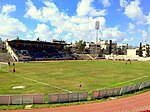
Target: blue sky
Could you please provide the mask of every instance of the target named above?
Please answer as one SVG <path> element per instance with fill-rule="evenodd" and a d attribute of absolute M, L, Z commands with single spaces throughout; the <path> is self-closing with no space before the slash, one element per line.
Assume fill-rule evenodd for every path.
<path fill-rule="evenodd" d="M 91 41 L 95 42 L 95 36 L 96 32 L 94 28 L 95 28 L 95 21 L 99 21 L 100 23 L 99 35 L 99 39 L 108 40 L 113 39 L 111 40 L 115 41 L 120 44 L 123 43 L 128 43 L 131 45 L 139 45 L 139 42 L 145 42 L 150 43 L 150 0 L 0 0 L 0 36 L 3 40 L 10 39 L 16 39 L 18 35 L 20 39 L 32 40 L 36 40 L 39 36 L 39 38 L 44 41 L 52 41 L 52 39 L 64 40 L 68 42 L 74 42 L 80 40 Z"/>

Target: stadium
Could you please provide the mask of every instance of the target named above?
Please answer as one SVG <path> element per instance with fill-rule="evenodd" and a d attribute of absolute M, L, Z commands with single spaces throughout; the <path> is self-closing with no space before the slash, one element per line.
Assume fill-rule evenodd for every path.
<path fill-rule="evenodd" d="M 0 103 L 9 105 L 12 104 L 43 104 L 47 102 L 51 104 L 56 103 L 80 102 L 89 100 L 90 101 L 97 99 L 104 99 L 102 98 L 121 96 L 125 94 L 132 93 L 141 90 L 150 86 L 149 77 L 149 67 L 150 63 L 147 61 L 141 61 L 133 60 L 129 62 L 125 60 L 108 60 L 101 58 L 94 58 L 90 59 L 84 58 L 79 58 L 79 59 L 72 54 L 64 50 L 64 46 L 67 45 L 64 41 L 44 42 L 38 41 L 20 40 L 6 41 L 6 48 L 10 55 L 9 63 L 5 62 L 1 62 L 1 69 L 0 67 L 1 79 L 0 84 L 3 85 L 0 89 L 1 92 Z"/>
<path fill-rule="evenodd" d="M 17 0 L 1 0 L 0 3 L 0 112 L 72 112 L 150 112 L 150 71 L 149 73 L 150 59 L 150 0 L 63 0 L 25 0 L 21 1 Z"/>

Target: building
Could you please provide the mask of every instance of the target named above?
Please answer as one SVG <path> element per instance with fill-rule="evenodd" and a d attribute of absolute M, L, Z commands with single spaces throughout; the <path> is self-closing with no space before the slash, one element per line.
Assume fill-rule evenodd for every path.
<path fill-rule="evenodd" d="M 98 58 L 101 54 L 101 49 L 100 45 L 96 44 L 90 44 L 89 47 L 90 54 L 95 55 L 96 58 L 98 55 Z"/>
<path fill-rule="evenodd" d="M 100 45 L 102 54 L 116 54 L 117 50 L 116 52 L 117 48 L 117 43 L 111 40 L 100 40 L 98 44 Z"/>
<path fill-rule="evenodd" d="M 117 44 L 118 43 L 111 41 L 113 40 L 101 40 L 96 44 L 93 42 L 86 42 L 86 47 L 85 48 L 86 50 L 89 49 L 89 52 L 92 56 L 93 55 L 96 54 L 94 55 L 98 54 L 99 57 L 104 57 L 104 55 L 112 54 L 116 54 L 117 50 L 116 52 Z"/>
<path fill-rule="evenodd" d="M 138 49 L 127 49 L 127 57 L 136 58 L 134 57 L 139 57 L 138 54 Z"/>
<path fill-rule="evenodd" d="M 149 44 L 147 43 L 143 44 L 142 45 L 142 53 L 143 57 L 149 57 L 150 47 L 149 49 Z"/>
<path fill-rule="evenodd" d="M 117 46 L 117 54 L 120 55 L 127 55 L 127 51 L 128 47 L 129 47 L 127 43 L 123 43 L 123 44 Z"/>
<path fill-rule="evenodd" d="M 100 45 L 96 44 L 93 42 L 86 42 L 85 51 L 95 57 L 96 56 L 97 58 L 97 53 L 99 56 L 101 49 Z"/>

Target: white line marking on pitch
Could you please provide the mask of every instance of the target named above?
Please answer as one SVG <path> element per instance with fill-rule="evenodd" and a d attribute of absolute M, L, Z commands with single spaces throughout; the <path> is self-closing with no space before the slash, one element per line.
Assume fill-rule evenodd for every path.
<path fill-rule="evenodd" d="M 119 85 L 130 82 L 140 79 L 147 77 L 149 77 L 150 75 L 146 75 L 146 76 L 141 77 L 127 81 L 121 83 L 115 84 L 111 86 L 105 87 L 102 89 L 107 88 L 114 87 L 118 85 Z"/>
<path fill-rule="evenodd" d="M 18 77 L 20 77 L 34 82 L 48 86 L 59 89 L 64 90 L 62 91 L 67 91 L 67 92 L 71 93 L 73 92 L 66 89 L 61 88 L 56 86 L 45 83 L 39 81 L 29 78 L 22 76 L 14 74 L 12 74 Z"/>

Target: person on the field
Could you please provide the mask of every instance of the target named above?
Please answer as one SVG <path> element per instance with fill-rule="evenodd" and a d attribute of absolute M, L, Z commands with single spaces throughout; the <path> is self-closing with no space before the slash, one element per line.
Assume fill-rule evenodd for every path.
<path fill-rule="evenodd" d="M 13 69 L 13 73 L 17 72 L 16 71 L 14 67 Z"/>
<path fill-rule="evenodd" d="M 15 66 L 15 63 L 13 63 L 13 66 Z"/>
<path fill-rule="evenodd" d="M 127 66 L 128 62 L 131 64 L 131 59 L 127 59 L 126 64 Z"/>
<path fill-rule="evenodd" d="M 82 87 L 81 83 L 79 86 L 80 87 Z"/>
<path fill-rule="evenodd" d="M 127 65 L 127 60 L 125 64 Z"/>
<path fill-rule="evenodd" d="M 130 63 L 131 65 L 131 61 L 130 59 Z"/>
<path fill-rule="evenodd" d="M 8 61 L 8 65 L 10 66 L 10 61 Z"/>

